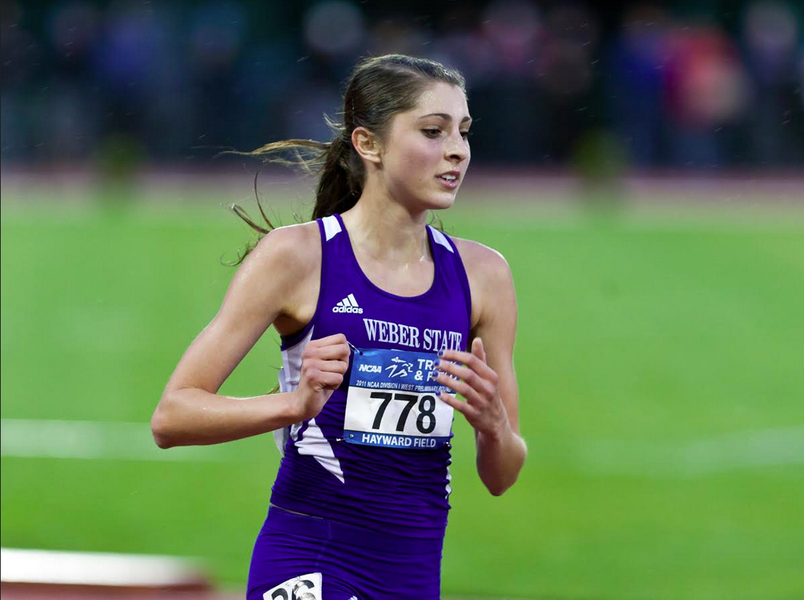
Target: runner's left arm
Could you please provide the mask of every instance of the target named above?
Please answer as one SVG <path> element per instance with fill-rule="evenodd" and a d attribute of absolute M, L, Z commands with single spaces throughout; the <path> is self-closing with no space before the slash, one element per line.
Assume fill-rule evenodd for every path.
<path fill-rule="evenodd" d="M 475 430 L 477 453 L 477 467 L 480 478 L 493 495 L 500 495 L 515 483 L 526 457 L 527 449 L 519 428 L 518 389 L 513 362 L 513 351 L 517 319 L 517 305 L 511 272 L 505 259 L 497 253 L 484 248 L 483 267 L 473 286 L 473 297 L 479 304 L 479 315 L 472 332 L 471 352 L 444 350 L 437 367 L 441 372 L 436 380 L 462 396 L 465 401 L 458 400 L 453 394 L 441 393 L 442 400 L 464 415 Z M 445 373 L 453 375 L 459 379 L 448 377 Z"/>

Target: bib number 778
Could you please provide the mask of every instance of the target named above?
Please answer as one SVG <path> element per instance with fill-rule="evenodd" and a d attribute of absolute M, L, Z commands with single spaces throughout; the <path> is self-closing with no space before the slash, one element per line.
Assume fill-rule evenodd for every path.
<path fill-rule="evenodd" d="M 436 423 L 435 413 L 436 401 L 435 395 L 427 394 L 421 396 L 403 392 L 383 392 L 377 391 L 371 393 L 370 398 L 383 400 L 377 411 L 371 429 L 382 430 L 382 421 L 388 406 L 393 400 L 406 403 L 399 415 L 395 430 L 403 433 L 409 415 L 412 409 L 418 404 L 418 415 L 415 422 L 416 429 L 422 434 L 429 434 L 435 429 Z"/>

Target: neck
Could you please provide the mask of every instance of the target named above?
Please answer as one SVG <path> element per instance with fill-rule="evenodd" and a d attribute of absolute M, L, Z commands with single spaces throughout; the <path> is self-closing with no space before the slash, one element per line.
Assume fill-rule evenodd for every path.
<path fill-rule="evenodd" d="M 411 212 L 386 196 L 379 194 L 369 194 L 365 189 L 356 205 L 341 215 L 348 230 L 353 247 L 374 259 L 387 261 L 399 265 L 409 265 L 414 262 L 427 260 L 430 254 L 426 226 L 429 210 Z"/>

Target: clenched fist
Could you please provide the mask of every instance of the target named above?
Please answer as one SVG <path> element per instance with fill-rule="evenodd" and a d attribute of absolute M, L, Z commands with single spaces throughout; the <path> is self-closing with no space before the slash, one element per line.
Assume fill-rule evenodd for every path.
<path fill-rule="evenodd" d="M 295 393 L 302 420 L 310 419 L 319 414 L 325 404 L 332 394 L 341 384 L 349 365 L 350 349 L 344 334 L 336 334 L 328 337 L 309 341 L 302 354 L 302 366 L 299 384 Z"/>

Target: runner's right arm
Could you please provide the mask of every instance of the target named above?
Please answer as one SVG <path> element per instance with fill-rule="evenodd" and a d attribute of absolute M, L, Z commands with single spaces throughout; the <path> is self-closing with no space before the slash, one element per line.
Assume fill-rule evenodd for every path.
<path fill-rule="evenodd" d="M 218 313 L 187 349 L 168 382 L 151 420 L 152 433 L 158 446 L 168 448 L 174 446 L 216 444 L 272 431 L 317 415 L 334 390 L 339 386 L 347 369 L 350 352 L 345 336 L 336 335 L 308 342 L 304 352 L 299 388 L 291 392 L 242 398 L 224 396 L 217 393 L 223 383 L 270 325 L 279 318 L 291 317 L 300 303 L 299 294 L 311 288 L 303 284 L 320 275 L 320 245 L 310 243 L 310 224 L 276 229 L 266 236 L 248 256 L 235 274 Z"/>

